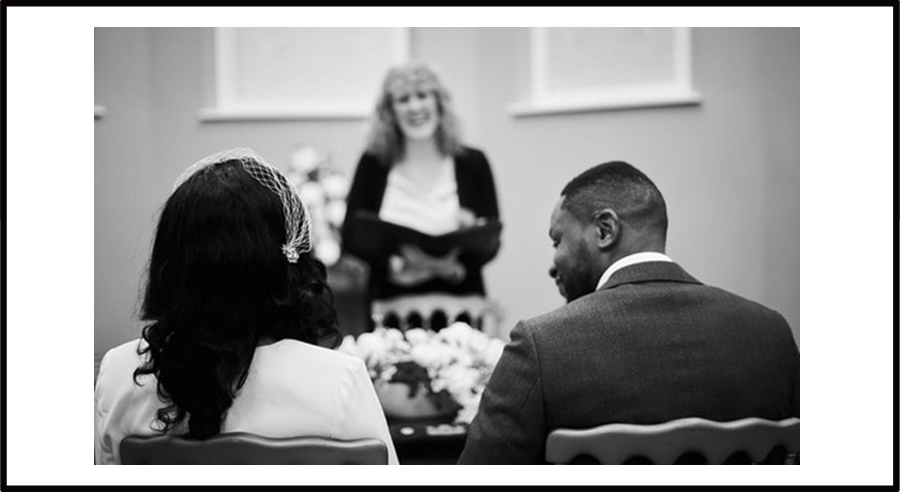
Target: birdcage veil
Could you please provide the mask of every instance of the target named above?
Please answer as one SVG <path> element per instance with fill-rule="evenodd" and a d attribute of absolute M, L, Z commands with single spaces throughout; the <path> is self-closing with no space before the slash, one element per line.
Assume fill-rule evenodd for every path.
<path fill-rule="evenodd" d="M 286 242 L 282 247 L 283 252 L 290 263 L 296 263 L 300 254 L 311 251 L 309 214 L 294 185 L 286 178 L 282 172 L 267 162 L 250 148 L 240 147 L 215 153 L 200 160 L 188 167 L 176 181 L 173 187 L 173 192 L 193 175 L 206 167 L 233 160 L 241 162 L 243 169 L 258 182 L 277 195 L 281 200 L 285 216 Z"/>

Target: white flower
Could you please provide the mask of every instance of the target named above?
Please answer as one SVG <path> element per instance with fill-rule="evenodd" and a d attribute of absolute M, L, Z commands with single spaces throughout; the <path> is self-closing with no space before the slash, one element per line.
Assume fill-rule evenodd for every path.
<path fill-rule="evenodd" d="M 438 332 L 438 337 L 458 347 L 464 347 L 470 345 L 472 338 L 477 336 L 479 333 L 466 323 L 460 322 L 456 322 Z"/>
<path fill-rule="evenodd" d="M 403 333 L 395 329 L 391 329 L 380 327 L 374 331 L 385 340 L 389 342 L 391 345 L 395 345 L 405 343 Z"/>
<path fill-rule="evenodd" d="M 447 389 L 456 400 L 464 399 L 471 395 L 471 390 L 479 383 L 480 374 L 479 370 L 464 364 L 454 364 L 442 368 L 437 375 L 434 383 L 440 385 L 441 389 Z"/>
<path fill-rule="evenodd" d="M 482 357 L 490 342 L 491 338 L 479 331 L 473 331 L 473 333 L 466 340 L 464 345 L 469 353 L 477 356 Z"/>
<path fill-rule="evenodd" d="M 334 199 L 342 199 L 346 197 L 349 188 L 349 184 L 347 180 L 342 174 L 332 173 L 321 179 L 321 183 L 327 196 Z"/>
<path fill-rule="evenodd" d="M 489 341 L 483 353 L 484 360 L 487 365 L 492 368 L 497 364 L 502 354 L 505 344 L 503 341 L 494 338 Z"/>
<path fill-rule="evenodd" d="M 328 221 L 336 227 L 341 227 L 346 213 L 346 202 L 335 200 L 328 203 L 326 207 L 326 214 Z"/>
<path fill-rule="evenodd" d="M 413 361 L 425 368 L 431 370 L 436 370 L 450 363 L 456 356 L 451 346 L 441 343 L 426 343 L 413 346 L 410 353 Z"/>
<path fill-rule="evenodd" d="M 417 345 L 426 343 L 430 340 L 431 336 L 429 332 L 421 328 L 414 328 L 408 329 L 405 333 L 405 339 L 409 342 L 411 346 L 415 347 Z"/>
<path fill-rule="evenodd" d="M 347 179 L 339 172 L 330 167 L 327 155 L 308 145 L 300 145 L 292 152 L 289 158 L 288 180 L 294 185 L 309 214 L 311 238 L 316 250 L 316 256 L 328 266 L 332 266 L 340 260 L 341 252 L 340 232 L 346 211 L 346 197 L 349 186 Z"/>
<path fill-rule="evenodd" d="M 493 339 L 464 323 L 455 323 L 437 333 L 417 328 L 402 332 L 398 329 L 379 327 L 372 332 L 359 335 L 355 342 L 345 343 L 340 350 L 348 352 L 355 352 L 365 360 L 371 377 L 377 383 L 389 381 L 397 371 L 396 363 L 404 361 L 412 361 L 425 369 L 430 379 L 428 386 L 433 393 L 447 392 L 461 408 L 455 418 L 455 422 L 471 422 L 477 410 L 484 388 L 505 345 L 500 339 Z"/>
<path fill-rule="evenodd" d="M 311 209 L 322 206 L 325 202 L 325 198 L 324 191 L 319 183 L 312 181 L 306 181 L 298 185 L 298 193 L 302 201 Z"/>
<path fill-rule="evenodd" d="M 363 333 L 358 336 L 356 340 L 356 348 L 359 356 L 366 360 L 367 364 L 374 365 L 379 364 L 385 357 L 387 353 L 387 343 L 380 337 L 372 333 Z"/>
<path fill-rule="evenodd" d="M 336 263 L 340 257 L 340 248 L 336 241 L 331 238 L 326 236 L 318 241 L 315 246 L 315 254 L 326 266 L 330 266 Z"/>

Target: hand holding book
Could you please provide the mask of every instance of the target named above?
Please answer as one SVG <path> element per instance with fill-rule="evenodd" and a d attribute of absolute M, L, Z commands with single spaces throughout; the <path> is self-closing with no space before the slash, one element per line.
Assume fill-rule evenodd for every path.
<path fill-rule="evenodd" d="M 401 256 L 393 255 L 390 260 L 389 277 L 393 283 L 406 286 L 418 285 L 435 277 L 440 277 L 452 283 L 457 283 L 465 279 L 466 269 L 457 259 L 461 249 L 455 248 L 446 255 L 437 257 L 429 255 L 414 245 L 404 244 L 400 246 Z"/>
<path fill-rule="evenodd" d="M 432 236 L 410 228 L 382 220 L 374 213 L 362 211 L 357 213 L 353 219 L 352 234 L 360 256 L 367 261 L 389 261 L 390 256 L 399 256 L 403 254 L 401 250 L 403 245 L 416 246 L 420 252 L 437 259 L 445 258 L 456 250 L 456 258 L 466 254 L 475 254 L 486 251 L 496 251 L 499 241 L 502 224 L 497 220 L 475 219 L 471 226 L 437 236 Z M 411 261 L 426 259 L 411 250 L 407 250 Z"/>

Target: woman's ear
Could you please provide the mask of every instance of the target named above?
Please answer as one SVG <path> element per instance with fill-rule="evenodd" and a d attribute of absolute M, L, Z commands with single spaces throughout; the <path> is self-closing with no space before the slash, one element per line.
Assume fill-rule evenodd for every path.
<path fill-rule="evenodd" d="M 613 246 L 619 237 L 620 231 L 620 221 L 615 211 L 607 208 L 593 214 L 593 224 L 596 229 L 596 243 L 599 249 L 604 250 Z"/>

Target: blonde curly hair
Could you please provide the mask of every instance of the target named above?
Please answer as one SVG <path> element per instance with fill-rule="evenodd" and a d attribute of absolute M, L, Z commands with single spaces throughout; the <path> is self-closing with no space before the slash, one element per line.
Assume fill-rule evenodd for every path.
<path fill-rule="evenodd" d="M 423 63 L 416 62 L 392 67 L 384 78 L 380 95 L 377 100 L 366 150 L 378 157 L 380 161 L 386 165 L 391 165 L 403 156 L 405 149 L 405 139 L 393 110 L 392 92 L 394 88 L 405 86 L 415 86 L 431 92 L 436 96 L 439 122 L 435 135 L 439 151 L 448 156 L 457 155 L 462 149 L 459 132 L 458 120 L 452 108 L 450 94 L 433 69 Z"/>

